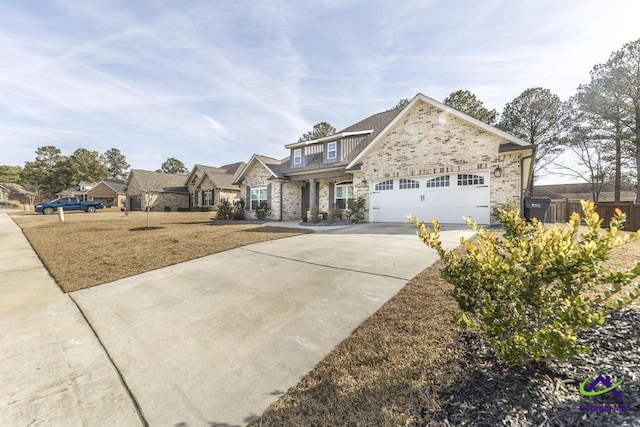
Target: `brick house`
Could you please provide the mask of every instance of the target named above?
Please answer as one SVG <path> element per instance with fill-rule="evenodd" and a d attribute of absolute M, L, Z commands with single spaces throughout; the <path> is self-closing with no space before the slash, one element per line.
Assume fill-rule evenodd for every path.
<path fill-rule="evenodd" d="M 225 199 L 233 201 L 240 198 L 240 186 L 234 184 L 235 178 L 240 169 L 246 165 L 243 161 L 231 164 L 222 166 L 218 168 L 204 165 L 196 164 L 187 178 L 185 184 L 189 195 L 189 207 L 195 207 L 210 206 L 214 209 L 218 208 L 221 199 Z"/>
<path fill-rule="evenodd" d="M 59 197 L 77 197 L 82 200 L 90 200 L 101 201 L 107 207 L 117 207 L 121 208 L 125 206 L 126 198 L 124 187 L 125 183 L 123 181 L 107 180 L 102 181 L 88 182 L 83 182 L 72 188 L 71 188 L 55 194 Z"/>
<path fill-rule="evenodd" d="M 135 169 L 132 169 L 126 182 L 125 187 L 125 191 L 127 200 L 126 205 L 127 209 L 132 210 L 145 210 L 147 205 L 156 210 L 164 210 L 166 206 L 172 210 L 189 207 L 189 192 L 184 184 L 187 177 L 185 174 L 172 174 Z"/>
<path fill-rule="evenodd" d="M 332 135 L 314 140 L 288 144 L 289 155 L 281 160 L 255 154 L 238 173 L 236 181 L 241 187 L 249 217 L 255 216 L 255 207 L 264 199 L 270 207 L 270 218 L 274 220 L 305 220 L 311 207 L 318 207 L 321 212 L 346 208 L 350 199 L 363 195 L 367 203 L 367 219 L 372 222 L 405 222 L 410 214 L 428 222 L 433 216 L 443 223 L 462 223 L 465 216 L 470 216 L 480 223 L 491 223 L 493 208 L 508 201 L 520 204 L 531 179 L 534 146 L 487 124 L 455 110 L 421 94 L 417 94 L 406 107 L 375 114 Z"/>

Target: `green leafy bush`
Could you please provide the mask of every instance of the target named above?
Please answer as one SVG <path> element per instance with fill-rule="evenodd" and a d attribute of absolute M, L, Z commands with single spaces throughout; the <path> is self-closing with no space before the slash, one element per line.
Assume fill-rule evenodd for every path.
<path fill-rule="evenodd" d="M 348 205 L 349 209 L 348 216 L 349 220 L 354 223 L 360 223 L 364 221 L 365 217 L 366 203 L 366 199 L 361 196 L 354 199 L 349 199 Z"/>
<path fill-rule="evenodd" d="M 267 218 L 270 214 L 271 212 L 268 205 L 267 201 L 263 200 L 264 201 L 260 201 L 260 202 L 256 208 L 256 216 L 259 220 L 263 220 Z"/>
<path fill-rule="evenodd" d="M 225 198 L 221 198 L 219 203 L 217 215 L 217 219 L 222 220 L 228 220 L 232 219 L 234 209 L 232 204 L 229 200 Z"/>
<path fill-rule="evenodd" d="M 171 210 L 171 206 L 164 206 L 164 208 L 163 208 L 165 212 L 171 212 L 172 208 Z"/>
<path fill-rule="evenodd" d="M 309 222 L 316 224 L 320 222 L 320 216 L 319 207 L 312 207 L 309 212 L 309 219 L 308 217 Z"/>
<path fill-rule="evenodd" d="M 341 210 L 339 209 L 329 209 L 328 213 L 327 214 L 327 223 L 332 224 L 341 219 Z"/>
<path fill-rule="evenodd" d="M 625 217 L 618 209 L 607 230 L 601 230 L 602 221 L 596 212 L 593 203 L 582 201 L 583 219 L 575 212 L 566 227 L 547 228 L 536 220 L 528 224 L 514 209 L 499 209 L 498 215 L 504 231 L 502 237 L 483 229 L 468 218 L 467 222 L 476 234 L 476 239 L 462 240 L 464 255 L 444 249 L 440 240 L 438 222 L 433 219 L 433 230 L 414 218 L 412 222 L 419 228 L 419 237 L 429 246 L 436 249 L 445 264 L 442 274 L 444 279 L 453 285 L 452 293 L 464 313 L 458 319 L 462 326 L 476 331 L 487 340 L 503 359 L 518 364 L 523 364 L 544 359 L 567 359 L 591 350 L 578 344 L 577 333 L 586 328 L 603 324 L 607 315 L 620 309 L 640 295 L 640 284 L 631 285 L 632 279 L 640 274 L 640 261 L 629 271 L 614 271 L 604 266 L 610 255 L 610 250 L 640 236 L 640 230 L 635 233 L 620 233 Z M 580 223 L 586 225 L 581 232 Z"/>
<path fill-rule="evenodd" d="M 232 219 L 237 220 L 244 220 L 245 218 L 245 203 L 244 199 L 240 198 L 242 199 L 236 200 L 234 201 L 233 206 L 233 210 Z"/>
<path fill-rule="evenodd" d="M 175 210 L 177 210 L 177 212 L 187 212 L 191 211 L 191 208 L 187 207 L 179 207 Z"/>

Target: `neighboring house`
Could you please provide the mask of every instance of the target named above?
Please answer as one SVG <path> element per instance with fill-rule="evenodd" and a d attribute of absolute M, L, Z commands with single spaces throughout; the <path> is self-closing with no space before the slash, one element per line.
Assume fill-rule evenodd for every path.
<path fill-rule="evenodd" d="M 333 209 L 345 209 L 352 198 L 363 196 L 367 202 L 368 220 L 372 222 L 406 222 L 409 214 L 429 222 L 433 216 L 443 223 L 462 223 L 467 215 L 481 223 L 490 223 L 493 208 L 508 201 L 520 203 L 531 179 L 534 146 L 524 141 L 418 93 L 407 106 L 373 115 L 333 135 L 314 140 L 288 144 L 289 156 L 280 160 L 255 154 L 237 175 L 236 184 L 241 184 L 249 217 L 253 216 L 260 201 L 266 200 L 271 210 L 270 218 L 276 220 L 306 220 L 310 207 L 317 207 L 323 212 Z"/>
<path fill-rule="evenodd" d="M 185 185 L 186 174 L 172 174 L 135 169 L 132 169 L 125 185 L 125 191 L 127 200 L 126 205 L 128 210 L 145 210 L 147 206 L 157 210 L 164 210 L 167 206 L 172 210 L 189 207 L 189 193 Z"/>
<path fill-rule="evenodd" d="M 25 205 L 32 204 L 35 197 L 34 193 L 30 192 L 20 185 L 15 183 L 0 183 L 0 202 L 5 202 L 14 201 Z"/>
<path fill-rule="evenodd" d="M 58 197 L 77 197 L 85 201 L 90 200 L 101 201 L 107 208 L 112 206 L 121 208 L 125 206 L 126 198 L 123 181 L 114 181 L 102 180 L 104 181 L 86 182 L 82 182 L 73 188 L 67 189 L 57 194 Z"/>
<path fill-rule="evenodd" d="M 230 164 L 222 166 L 218 168 L 214 167 L 196 164 L 187 178 L 185 184 L 190 196 L 189 203 L 189 207 L 195 207 L 210 206 L 214 209 L 218 208 L 221 199 L 226 199 L 233 202 L 235 200 L 240 198 L 240 186 L 233 183 L 239 170 L 246 165 L 242 162 Z"/>

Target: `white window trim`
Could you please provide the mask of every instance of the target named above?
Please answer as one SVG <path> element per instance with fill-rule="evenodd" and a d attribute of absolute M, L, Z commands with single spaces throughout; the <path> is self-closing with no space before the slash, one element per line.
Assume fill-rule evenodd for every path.
<path fill-rule="evenodd" d="M 257 201 L 256 206 L 257 206 L 263 201 L 269 202 L 268 201 L 268 187 L 266 186 L 256 186 L 254 187 L 250 187 L 250 194 L 249 207 L 251 211 L 255 211 L 256 210 L 253 206 L 253 200 Z M 260 195 L 262 190 L 266 191 L 265 192 L 265 197 L 264 199 L 260 198 Z M 254 198 L 254 190 L 257 190 L 258 196 L 257 198 Z"/>
<path fill-rule="evenodd" d="M 329 142 L 327 145 L 327 159 L 329 160 L 333 160 L 337 158 L 337 143 L 338 142 L 334 141 L 333 142 Z M 331 148 L 333 145 L 333 149 Z"/>
<path fill-rule="evenodd" d="M 353 181 L 344 181 L 335 184 L 334 189 L 334 207 L 337 207 L 338 203 L 337 204 L 338 199 L 345 199 L 344 209 L 348 209 L 348 201 L 355 198 L 354 194 Z M 337 197 L 338 193 L 337 189 L 345 187 L 345 189 L 350 187 L 351 189 L 350 193 L 350 197 Z M 349 192 L 347 192 L 347 196 L 349 196 Z"/>
<path fill-rule="evenodd" d="M 298 165 L 302 163 L 302 149 L 300 148 L 298 148 L 293 150 L 293 163 L 294 165 Z"/>

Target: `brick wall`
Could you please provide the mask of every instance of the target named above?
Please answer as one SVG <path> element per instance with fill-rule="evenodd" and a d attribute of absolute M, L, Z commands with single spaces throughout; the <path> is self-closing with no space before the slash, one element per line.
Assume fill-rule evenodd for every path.
<path fill-rule="evenodd" d="M 302 218 L 302 190 L 304 183 L 302 182 L 285 182 L 282 189 L 283 221 L 300 221 Z"/>
<path fill-rule="evenodd" d="M 245 199 L 245 206 L 250 207 L 250 199 L 247 195 L 247 188 L 259 186 L 267 186 L 271 183 L 271 212 L 267 219 L 277 220 L 280 213 L 280 181 L 269 179 L 274 176 L 258 162 L 254 162 L 251 168 L 246 172 L 241 189 L 240 196 Z M 247 209 L 245 212 L 247 218 L 256 219 L 255 212 Z"/>

